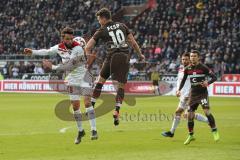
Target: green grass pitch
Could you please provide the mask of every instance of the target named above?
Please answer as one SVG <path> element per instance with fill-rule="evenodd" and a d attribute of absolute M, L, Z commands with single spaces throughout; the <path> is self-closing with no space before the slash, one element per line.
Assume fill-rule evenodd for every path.
<path fill-rule="evenodd" d="M 166 138 L 161 136 L 161 131 L 170 129 L 172 115 L 176 108 L 178 101 L 176 97 L 167 96 L 155 97 L 136 97 L 137 102 L 135 106 L 129 106 L 124 103 L 121 110 L 122 116 L 120 126 L 117 127 L 113 126 L 112 115 L 112 111 L 97 119 L 97 126 L 100 138 L 96 141 L 90 141 L 89 123 L 87 121 L 83 123 L 87 135 L 83 139 L 82 143 L 76 146 L 73 142 L 77 132 L 75 122 L 69 122 L 63 121 L 57 118 L 54 111 L 55 105 L 60 101 L 64 99 L 68 99 L 68 96 L 57 94 L 14 94 L 0 93 L 0 160 L 97 160 L 158 160 L 162 159 L 177 160 L 203 160 L 227 160 L 240 159 L 240 98 L 224 98 L 210 97 L 210 103 L 212 112 L 215 117 L 221 138 L 219 142 L 215 143 L 212 136 L 208 125 L 195 121 L 195 133 L 196 141 L 185 147 L 183 143 L 187 135 L 187 125 L 186 120 L 182 120 L 175 134 L 174 138 Z M 198 112 L 202 113 L 202 109 L 199 107 Z M 114 100 L 108 98 L 110 102 Z M 101 103 L 100 99 L 97 105 Z M 63 132 L 60 132 L 61 128 Z"/>

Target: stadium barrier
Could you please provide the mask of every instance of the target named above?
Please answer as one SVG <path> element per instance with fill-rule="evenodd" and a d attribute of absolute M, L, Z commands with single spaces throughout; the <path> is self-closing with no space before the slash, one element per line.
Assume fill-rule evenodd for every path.
<path fill-rule="evenodd" d="M 240 97 L 240 82 L 216 82 L 210 86 L 209 89 L 209 95 L 216 96 L 225 96 L 236 97 Z"/>
<path fill-rule="evenodd" d="M 222 76 L 222 80 L 220 81 L 229 82 L 240 82 L 240 74 L 225 74 L 223 75 Z"/>
<path fill-rule="evenodd" d="M 1 92 L 5 92 L 24 93 L 64 93 L 67 91 L 67 87 L 64 81 L 62 80 L 2 80 L 0 83 L 1 86 L 0 89 Z M 153 95 L 154 93 L 154 89 L 151 81 L 129 81 L 126 85 L 125 90 L 126 94 L 136 94 Z M 113 81 L 107 81 L 104 85 L 103 87 L 103 91 L 108 92 L 114 92 L 116 91 L 115 86 Z M 160 89 L 164 94 L 170 91 L 171 89 L 169 84 L 165 82 L 161 82 L 159 83 Z"/>
<path fill-rule="evenodd" d="M 49 80 L 51 81 L 45 80 L 1 80 L 0 83 L 0 91 L 2 92 L 25 93 L 66 93 L 67 89 L 67 85 L 66 87 L 64 80 Z M 240 82 L 216 82 L 214 83 L 208 87 L 209 95 L 212 96 L 227 96 L 240 97 Z M 130 81 L 125 85 L 125 90 L 126 94 L 145 95 L 154 95 L 154 89 L 151 81 Z M 159 84 L 161 95 L 175 95 L 176 88 L 173 84 L 166 82 L 161 81 Z M 113 81 L 108 81 L 104 84 L 103 88 L 103 91 L 106 92 L 114 93 L 116 91 L 115 86 Z"/>

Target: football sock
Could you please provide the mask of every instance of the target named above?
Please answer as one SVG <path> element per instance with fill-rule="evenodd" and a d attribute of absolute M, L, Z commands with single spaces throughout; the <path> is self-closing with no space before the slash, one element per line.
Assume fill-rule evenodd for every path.
<path fill-rule="evenodd" d="M 170 131 L 173 135 L 175 131 L 180 122 L 181 117 L 179 116 L 175 116 L 173 121 L 172 126 L 170 130 Z"/>
<path fill-rule="evenodd" d="M 213 129 L 216 129 L 215 120 L 212 114 L 211 113 L 208 115 L 206 115 L 208 119 L 210 127 Z"/>
<path fill-rule="evenodd" d="M 74 110 L 74 117 L 77 123 L 77 127 L 80 132 L 83 131 L 82 122 L 82 118 L 81 111 L 80 110 L 76 110 L 75 112 Z"/>
<path fill-rule="evenodd" d="M 201 114 L 197 113 L 195 113 L 195 119 L 199 121 L 208 123 L 208 118 Z"/>
<path fill-rule="evenodd" d="M 94 109 L 91 105 L 91 107 L 86 108 L 86 111 L 88 115 L 89 121 L 91 128 L 91 130 L 95 130 L 96 132 L 96 122 Z"/>
<path fill-rule="evenodd" d="M 120 107 L 124 98 L 124 89 L 122 88 L 118 88 L 117 94 L 115 98 L 116 104 L 115 106 L 117 107 L 115 109 L 118 113 L 120 109 Z"/>
<path fill-rule="evenodd" d="M 96 99 L 92 97 L 91 99 L 91 103 L 92 107 L 94 107 L 96 102 Z"/>
<path fill-rule="evenodd" d="M 189 134 L 192 135 L 193 135 L 194 121 L 193 120 L 189 120 L 188 122 L 188 126 Z"/>
<path fill-rule="evenodd" d="M 97 83 L 94 89 L 93 94 L 91 101 L 93 108 L 95 104 L 97 98 L 99 98 L 99 96 L 100 96 L 103 85 L 102 83 Z"/>

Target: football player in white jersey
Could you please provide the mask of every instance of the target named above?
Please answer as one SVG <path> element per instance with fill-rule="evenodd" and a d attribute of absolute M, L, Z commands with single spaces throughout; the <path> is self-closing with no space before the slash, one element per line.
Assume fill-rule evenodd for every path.
<path fill-rule="evenodd" d="M 94 140 L 98 138 L 94 108 L 91 105 L 91 95 L 92 87 L 89 82 L 86 78 L 88 71 L 86 68 L 86 62 L 87 64 L 86 56 L 84 51 L 84 47 L 86 43 L 84 39 L 80 37 L 73 38 L 73 29 L 66 26 L 61 33 L 62 38 L 62 42 L 48 49 L 32 50 L 34 49 L 26 48 L 24 49 L 24 53 L 30 55 L 47 55 L 58 54 L 62 59 L 62 64 L 54 65 L 48 60 L 44 60 L 43 63 L 44 66 L 53 70 L 62 70 L 68 72 L 66 77 L 69 95 L 73 110 L 74 117 L 77 123 L 78 131 L 78 135 L 75 140 L 75 144 L 80 144 L 82 137 L 86 134 L 82 126 L 82 115 L 80 109 L 80 95 L 84 95 L 84 101 L 87 114 L 90 123 L 91 129 L 91 139 Z M 77 64 L 73 63 L 77 58 L 82 62 Z M 74 68 L 70 68 L 68 64 L 72 64 Z"/>
<path fill-rule="evenodd" d="M 180 97 L 179 98 L 179 102 L 177 110 L 176 110 L 174 119 L 172 123 L 172 127 L 171 127 L 170 131 L 161 132 L 164 137 L 173 137 L 174 135 L 174 133 L 177 127 L 180 122 L 181 116 L 185 110 L 186 112 L 189 106 L 188 105 L 189 95 L 191 87 L 190 79 L 188 78 L 186 81 L 186 82 L 183 89 L 181 90 L 181 94 L 176 96 Z M 184 53 L 181 58 L 182 65 L 180 67 L 178 73 L 177 88 L 179 88 L 180 83 L 183 78 L 184 74 L 184 68 L 190 64 L 190 56 L 188 53 Z M 201 114 L 197 113 L 196 112 L 195 117 L 196 120 L 208 123 L 208 121 L 207 117 L 206 117 Z M 184 113 L 184 117 L 188 116 L 186 115 L 188 114 Z"/>

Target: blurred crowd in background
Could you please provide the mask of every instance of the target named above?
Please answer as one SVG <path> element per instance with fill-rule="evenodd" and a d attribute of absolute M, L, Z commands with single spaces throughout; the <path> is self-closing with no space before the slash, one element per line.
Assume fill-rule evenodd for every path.
<path fill-rule="evenodd" d="M 136 55 L 132 49 L 131 54 L 129 77 L 130 80 L 140 79 L 149 80 L 152 72 L 156 71 L 160 74 L 176 74 L 180 63 L 180 58 L 182 53 L 191 51 L 191 49 L 198 49 L 201 53 L 201 61 L 210 67 L 216 73 L 219 78 L 224 73 L 240 74 L 240 15 L 240 4 L 238 0 L 187 0 L 183 1 L 179 0 L 157 0 L 157 5 L 148 9 L 132 20 L 126 23 L 131 30 L 140 46 L 146 58 L 146 63 L 139 63 Z M 48 48 L 60 42 L 60 38 L 59 31 L 66 26 L 72 27 L 75 31 L 76 35 L 91 35 L 99 26 L 95 16 L 96 11 L 103 7 L 107 7 L 112 11 L 113 15 L 120 9 L 123 2 L 128 3 L 125 1 L 112 1 L 102 0 L 92 1 L 74 0 L 70 1 L 62 0 L 57 1 L 51 0 L 18 0 L 6 1 L 4 0 L 0 6 L 0 56 L 9 55 L 21 54 L 26 47 L 35 49 Z M 2 69 L 2 73 L 5 78 L 15 78 L 24 73 L 32 73 L 41 74 L 45 72 L 40 62 L 10 61 Z M 93 66 L 93 73 L 98 74 L 100 69 L 102 60 L 97 60 Z M 94 49 L 100 57 L 104 57 L 105 51 L 104 47 L 101 46 Z M 55 63 L 59 61 L 59 58 L 54 58 Z"/>

